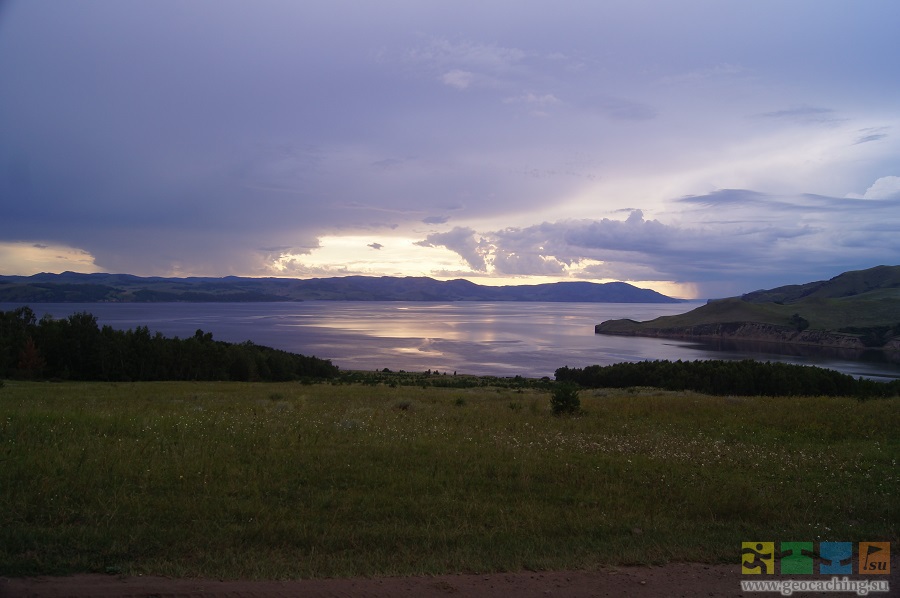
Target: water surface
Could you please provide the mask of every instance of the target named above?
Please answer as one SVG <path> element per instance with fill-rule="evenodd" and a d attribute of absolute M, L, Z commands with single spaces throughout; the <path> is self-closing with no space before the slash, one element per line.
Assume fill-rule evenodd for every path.
<path fill-rule="evenodd" d="M 642 320 L 689 311 L 701 303 L 655 304 L 488 302 L 370 302 L 312 301 L 291 303 L 147 303 L 32 304 L 38 318 L 47 313 L 59 318 L 86 311 L 96 315 L 100 324 L 123 330 L 145 325 L 168 336 L 192 336 L 197 329 L 212 333 L 215 339 L 233 342 L 247 341 L 331 360 L 342 369 L 423 371 L 428 370 L 502 376 L 551 377 L 557 368 L 653 359 L 755 359 L 817 365 L 860 376 L 880 378 L 900 377 L 900 363 L 888 361 L 882 352 L 839 351 L 761 343 L 701 343 L 663 339 L 594 335 L 594 325 L 604 320 L 622 318 Z M 0 304 L 2 310 L 14 309 L 15 304 Z"/>

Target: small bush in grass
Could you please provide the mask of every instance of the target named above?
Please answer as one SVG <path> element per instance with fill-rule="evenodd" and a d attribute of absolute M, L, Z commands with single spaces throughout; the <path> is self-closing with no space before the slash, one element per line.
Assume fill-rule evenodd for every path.
<path fill-rule="evenodd" d="M 554 415 L 575 414 L 580 412 L 580 403 L 578 387 L 570 384 L 562 384 L 554 388 L 551 399 L 551 408 Z"/>

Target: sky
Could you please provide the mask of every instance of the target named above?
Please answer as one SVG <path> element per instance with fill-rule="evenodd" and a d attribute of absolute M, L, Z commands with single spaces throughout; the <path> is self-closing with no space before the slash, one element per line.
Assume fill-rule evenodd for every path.
<path fill-rule="evenodd" d="M 900 263 L 900 4 L 894 0 L 617 1 L 253 0 L 0 0 L 0 274 L 74 271 L 126 273 L 147 276 L 278 276 L 303 278 L 353 275 L 464 278 L 480 284 L 529 284 L 570 280 L 623 281 L 685 299 L 730 296 L 762 288 L 827 279 L 845 271 Z"/>

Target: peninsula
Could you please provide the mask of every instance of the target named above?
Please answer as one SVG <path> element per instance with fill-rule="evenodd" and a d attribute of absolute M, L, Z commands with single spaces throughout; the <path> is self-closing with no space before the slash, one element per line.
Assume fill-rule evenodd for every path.
<path fill-rule="evenodd" d="M 704 340 L 723 339 L 778 342 L 856 349 L 873 348 L 900 352 L 900 266 L 878 266 L 870 269 L 846 272 L 829 280 L 756 291 L 741 296 L 714 300 L 685 314 L 666 316 L 643 322 L 626 319 L 604 321 L 595 327 L 595 332 L 599 334 Z"/>

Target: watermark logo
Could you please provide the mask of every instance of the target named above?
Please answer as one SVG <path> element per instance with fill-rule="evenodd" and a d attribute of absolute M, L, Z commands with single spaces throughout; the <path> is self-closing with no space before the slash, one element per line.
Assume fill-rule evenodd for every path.
<path fill-rule="evenodd" d="M 868 579 L 852 580 L 845 576 L 841 578 L 835 576 L 829 579 L 788 579 L 778 580 L 766 579 L 740 580 L 741 591 L 747 593 L 777 593 L 783 596 L 792 596 L 795 592 L 802 593 L 851 593 L 861 596 L 867 596 L 871 594 L 890 592 L 890 585 L 888 580 Z"/>
<path fill-rule="evenodd" d="M 890 574 L 890 542 L 861 542 L 859 545 L 859 574 L 865 574 L 886 575 Z"/>
<path fill-rule="evenodd" d="M 822 561 L 820 565 L 820 574 L 853 574 L 853 558 L 852 543 L 848 542 L 821 542 L 819 551 Z"/>
<path fill-rule="evenodd" d="M 780 571 L 783 574 L 789 574 L 800 575 L 813 574 L 814 564 L 813 542 L 781 542 L 781 548 Z"/>
<path fill-rule="evenodd" d="M 775 548 L 775 542 L 742 542 L 742 574 L 770 574 L 774 573 Z"/>
<path fill-rule="evenodd" d="M 822 575 L 846 575 L 854 573 L 854 562 L 857 563 L 858 573 L 870 575 L 890 575 L 890 542 L 858 542 L 857 559 L 854 559 L 853 542 L 819 542 L 818 553 L 814 552 L 814 543 L 810 541 L 799 541 L 781 542 L 777 552 L 775 542 L 757 541 L 753 542 L 742 542 L 741 559 L 741 573 L 748 575 L 768 575 L 775 574 L 775 562 L 779 561 L 781 574 L 810 575 L 815 572 L 815 556 L 819 558 L 818 573 Z"/>
<path fill-rule="evenodd" d="M 750 579 L 740 581 L 743 592 L 776 592 L 784 596 L 790 596 L 796 592 L 854 593 L 861 596 L 890 592 L 890 584 L 888 580 L 869 577 L 874 575 L 885 576 L 890 575 L 890 542 L 859 542 L 854 553 L 854 542 L 818 542 L 818 551 L 813 541 L 782 541 L 776 550 L 776 542 L 756 541 L 741 543 L 741 572 L 745 575 L 772 575 L 776 572 L 775 562 L 779 563 L 779 572 L 783 575 L 812 576 L 815 572 L 822 576 L 831 575 L 830 579 L 818 579 L 811 577 L 772 579 Z M 846 576 L 853 573 L 855 565 L 858 573 L 868 576 L 860 579 L 851 579 Z"/>

